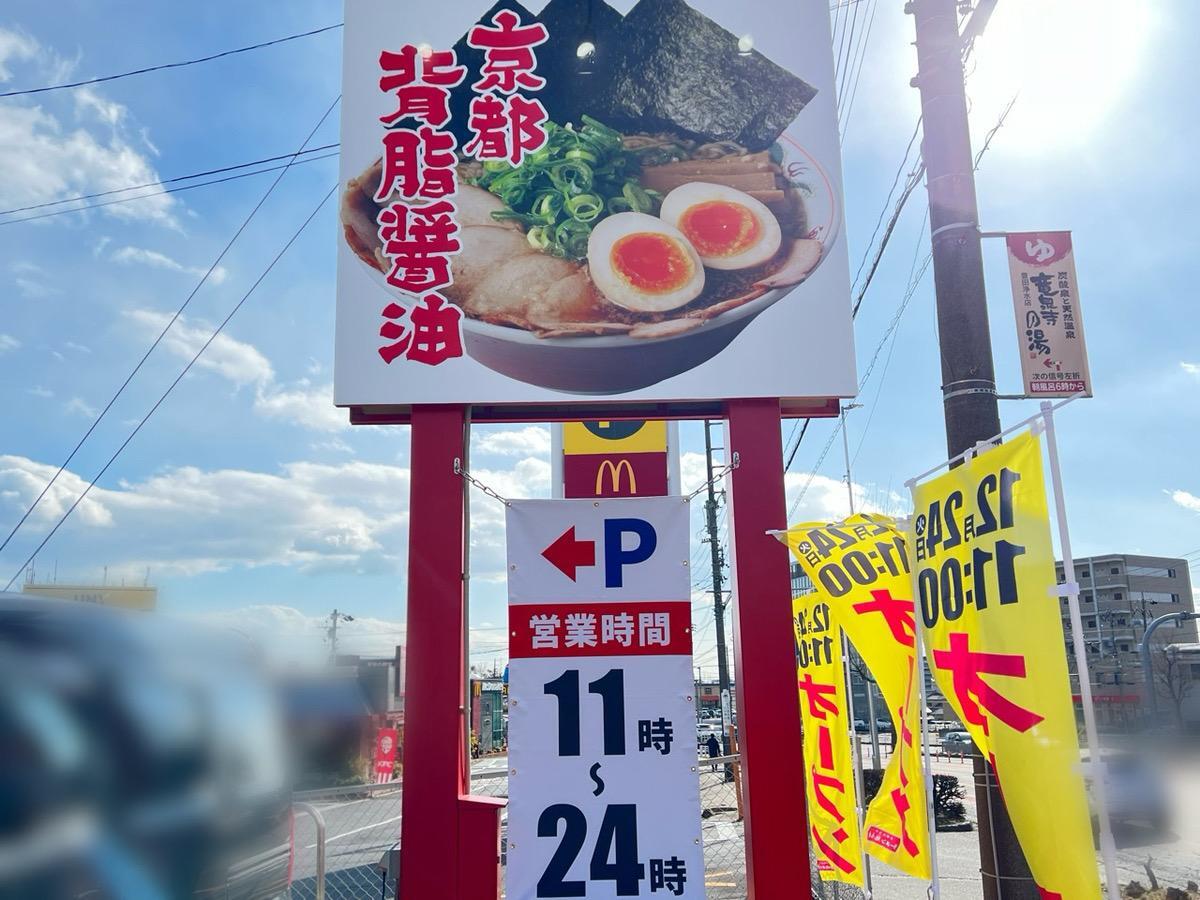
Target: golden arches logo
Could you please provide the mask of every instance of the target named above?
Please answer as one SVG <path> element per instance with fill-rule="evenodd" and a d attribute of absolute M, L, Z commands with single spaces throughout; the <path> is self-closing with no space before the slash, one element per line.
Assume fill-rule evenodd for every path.
<path fill-rule="evenodd" d="M 637 494 L 637 488 L 636 477 L 631 463 L 626 459 L 622 459 L 616 462 L 606 459 L 599 466 L 597 472 L 594 492 L 597 497 L 601 495 L 604 476 L 607 471 L 609 477 L 610 489 L 613 493 L 619 493 L 622 473 L 627 473 L 629 480 L 629 492 L 632 496 Z"/>

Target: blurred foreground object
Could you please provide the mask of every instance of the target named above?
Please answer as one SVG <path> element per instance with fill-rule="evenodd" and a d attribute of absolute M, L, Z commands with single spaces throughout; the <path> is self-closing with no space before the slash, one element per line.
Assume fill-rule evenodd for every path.
<path fill-rule="evenodd" d="M 172 898 L 205 895 L 249 900 L 282 896 L 287 890 L 291 856 L 290 785 L 285 773 L 285 747 L 275 697 L 258 665 L 252 646 L 241 635 L 91 604 L 0 593 L 0 813 L 0 897 Z"/>

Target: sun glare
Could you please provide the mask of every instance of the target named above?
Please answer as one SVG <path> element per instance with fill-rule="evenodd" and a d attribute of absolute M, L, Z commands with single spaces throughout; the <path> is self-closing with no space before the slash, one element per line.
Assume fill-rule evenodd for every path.
<path fill-rule="evenodd" d="M 1006 144 L 1018 152 L 1035 155 L 1076 146 L 1094 136 L 1137 80 L 1153 26 L 1151 4 L 1140 0 L 1000 0 L 967 68 L 973 122 L 978 129 L 990 128 L 1005 105 L 1019 90 L 1020 96 L 1005 126 Z"/>

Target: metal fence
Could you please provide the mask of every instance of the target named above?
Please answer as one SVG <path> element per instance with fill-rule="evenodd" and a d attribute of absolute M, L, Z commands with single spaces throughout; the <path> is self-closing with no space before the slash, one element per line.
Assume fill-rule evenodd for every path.
<path fill-rule="evenodd" d="M 362 900 L 395 897 L 395 884 L 380 867 L 381 860 L 399 841 L 400 784 L 363 785 L 297 793 L 296 802 L 311 805 L 325 822 L 325 866 L 324 897 L 328 900 Z M 746 884 L 743 825 L 740 810 L 739 756 L 697 760 L 697 772 L 700 785 L 701 827 L 704 850 L 707 896 L 713 900 L 746 900 Z M 317 864 L 320 847 L 314 817 L 299 811 L 295 817 L 295 854 L 291 897 L 295 900 L 318 900 Z M 508 797 L 508 773 L 506 768 L 474 772 L 471 779 L 471 793 L 478 796 Z M 504 857 L 506 816 L 502 814 L 502 864 Z"/>
<path fill-rule="evenodd" d="M 317 873 L 319 845 L 314 817 L 300 810 L 295 817 L 295 855 L 291 897 L 295 900 L 362 900 L 395 898 L 395 882 L 379 866 L 388 852 L 398 845 L 401 810 L 399 782 L 381 785 L 362 785 L 296 793 L 297 808 L 312 806 L 325 823 L 325 877 L 323 898 L 318 894 Z M 705 867 L 704 878 L 708 900 L 745 900 L 747 894 L 744 829 L 741 813 L 739 755 L 697 760 Z M 472 773 L 471 792 L 475 796 L 508 797 L 508 770 L 497 757 L 490 768 Z M 812 900 L 864 900 L 863 891 L 840 883 L 820 883 L 814 864 L 812 870 Z M 505 859 L 506 812 L 502 816 L 502 865 Z M 810 859 L 816 858 L 810 847 Z"/>

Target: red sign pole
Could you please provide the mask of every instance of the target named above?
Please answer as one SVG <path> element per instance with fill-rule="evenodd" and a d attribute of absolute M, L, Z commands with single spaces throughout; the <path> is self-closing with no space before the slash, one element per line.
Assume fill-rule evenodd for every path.
<path fill-rule="evenodd" d="M 464 459 L 467 428 L 464 406 L 416 406 L 412 411 L 405 717 L 399 897 L 403 900 L 428 900 L 436 897 L 457 900 L 495 900 L 499 895 L 499 847 L 500 801 L 469 797 L 469 775 L 465 755 L 464 677 L 465 583 L 465 519 L 466 483 L 454 470 L 454 459 Z"/>
<path fill-rule="evenodd" d="M 780 407 L 776 399 L 757 399 L 728 402 L 730 453 L 738 453 L 739 465 L 731 471 L 730 540 L 733 564 L 733 594 L 737 619 L 735 654 L 738 725 L 743 767 L 748 900 L 775 900 L 782 897 L 808 897 L 811 889 L 800 714 L 797 693 L 788 550 L 766 531 L 786 528 Z"/>

